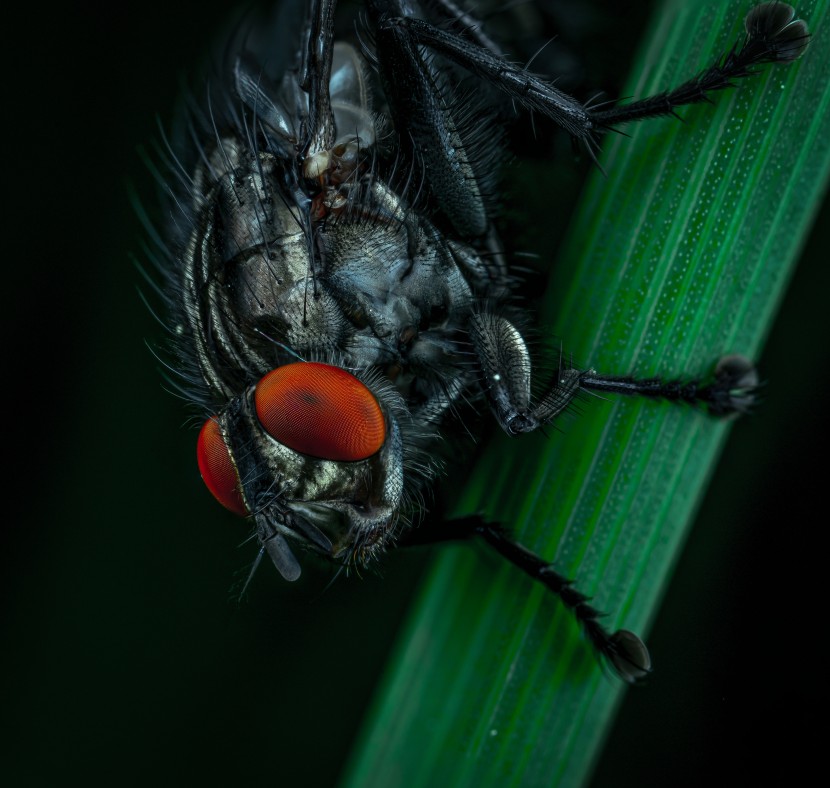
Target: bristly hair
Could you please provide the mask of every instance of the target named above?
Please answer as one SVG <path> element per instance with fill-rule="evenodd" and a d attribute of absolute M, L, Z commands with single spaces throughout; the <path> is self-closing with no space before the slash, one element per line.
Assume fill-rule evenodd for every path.
<path fill-rule="evenodd" d="M 287 0 L 274 6 L 269 17 L 253 7 L 230 18 L 201 66 L 181 89 L 178 110 L 169 129 L 160 123 L 158 137 L 144 159 L 158 185 L 161 213 L 150 218 L 136 196 L 132 199 L 148 237 L 137 266 L 153 292 L 150 300 L 162 306 L 151 311 L 169 316 L 160 321 L 166 330 L 166 339 L 150 349 L 163 365 L 168 387 L 188 400 L 202 416 L 216 411 L 217 399 L 202 373 L 182 292 L 182 260 L 193 232 L 203 221 L 207 192 L 224 173 L 233 170 L 229 149 L 233 140 L 244 142 L 251 151 L 268 150 L 272 144 L 262 132 L 256 114 L 243 104 L 233 86 L 233 67 L 239 56 L 260 57 L 263 79 L 274 79 L 296 62 L 306 4 L 303 0 Z M 266 199 L 281 198 L 270 193 Z"/>

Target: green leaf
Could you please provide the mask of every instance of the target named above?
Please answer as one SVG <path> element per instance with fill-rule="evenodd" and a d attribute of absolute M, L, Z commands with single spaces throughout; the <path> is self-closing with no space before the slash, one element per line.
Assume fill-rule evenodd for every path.
<path fill-rule="evenodd" d="M 830 169 L 830 19 L 827 0 L 808 0 L 797 9 L 815 34 L 807 54 L 793 65 L 764 67 L 758 76 L 715 98 L 715 105 L 682 109 L 684 123 L 662 118 L 627 127 L 630 138 L 612 134 L 603 141 L 602 168 L 590 178 L 556 265 L 541 321 L 548 337 L 562 337 L 575 362 L 604 372 L 671 376 L 709 373 L 720 355 L 738 353 L 757 359 L 823 194 Z M 581 785 L 586 781 L 625 687 L 599 666 L 572 618 L 553 597 L 494 555 L 462 545 L 445 548 L 433 565 L 411 611 L 361 733 L 343 784 L 357 786 L 476 785 Z M 595 400 L 583 404 L 579 418 L 564 419 L 548 436 L 498 437 L 487 447 L 459 503 L 459 512 L 477 511 L 509 525 L 525 545 L 551 560 L 609 615 L 606 624 L 646 634 L 729 427 L 695 409 L 648 402 Z M 645 36 L 646 46 L 637 59 L 625 95 L 645 96 L 683 81 L 740 38 L 747 2 L 674 2 L 661 4 Z"/>

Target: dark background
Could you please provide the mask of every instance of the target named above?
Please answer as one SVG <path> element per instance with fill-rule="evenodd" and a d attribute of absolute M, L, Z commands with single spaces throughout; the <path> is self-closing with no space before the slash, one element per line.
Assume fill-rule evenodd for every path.
<path fill-rule="evenodd" d="M 331 572 L 307 572 L 300 584 L 287 586 L 271 571 L 260 572 L 248 599 L 238 604 L 231 593 L 254 554 L 251 545 L 238 549 L 247 529 L 220 509 L 204 490 L 194 463 L 195 436 L 183 404 L 164 391 L 158 364 L 145 345 L 163 335 L 137 294 L 142 282 L 128 255 L 140 253 L 142 230 L 129 200 L 130 188 L 152 207 L 155 188 L 136 148 L 157 139 L 156 119 L 172 116 L 180 78 L 198 59 L 224 16 L 223 3 L 83 5 L 12 30 L 6 94 L 6 197 L 14 217 L 6 228 L 8 390 L 13 394 L 4 411 L 13 436 L 4 474 L 10 505 L 5 520 L 3 712 L 8 718 L 3 766 L 15 785 L 177 783 L 331 785 L 338 774 L 411 594 L 429 558 L 429 551 L 391 554 L 379 577 L 341 580 L 325 591 Z M 809 721 L 827 706 L 821 633 L 826 421 L 828 313 L 827 210 L 810 240 L 760 365 L 770 384 L 763 409 L 734 430 L 649 642 L 659 669 L 648 687 L 629 693 L 595 777 L 596 786 L 687 783 L 710 778 L 744 785 L 760 776 L 794 776 L 815 744 Z M 574 4 L 560 3 L 569 22 L 560 42 L 573 86 L 600 85 L 613 93 L 646 11 L 638 4 L 582 17 Z M 575 183 L 585 171 L 560 137 L 555 153 L 565 159 L 561 183 Z M 564 224 L 569 201 L 551 211 Z M 709 526 L 714 521 L 733 523 L 726 532 Z"/>

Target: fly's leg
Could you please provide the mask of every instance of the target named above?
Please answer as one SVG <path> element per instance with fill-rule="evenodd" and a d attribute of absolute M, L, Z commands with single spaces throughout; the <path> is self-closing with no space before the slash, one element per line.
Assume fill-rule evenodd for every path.
<path fill-rule="evenodd" d="M 462 238 L 480 238 L 490 230 L 485 194 L 494 190 L 495 156 L 498 150 L 499 133 L 495 124 L 482 121 L 483 106 L 471 104 L 471 96 L 458 96 L 453 89 L 454 75 L 446 66 L 434 63 L 430 55 L 407 30 L 387 21 L 407 18 L 407 14 L 420 13 L 416 0 L 369 0 L 368 7 L 376 56 L 384 88 L 397 129 L 401 131 L 400 142 L 421 171 L 441 209 Z M 483 45 L 476 44 L 483 51 L 490 53 Z"/>
<path fill-rule="evenodd" d="M 745 19 L 746 38 L 743 43 L 737 42 L 730 51 L 717 59 L 711 66 L 677 88 L 640 100 L 602 110 L 590 110 L 592 122 L 606 128 L 622 123 L 656 116 L 675 115 L 675 108 L 707 101 L 709 93 L 735 86 L 733 80 L 756 74 L 755 68 L 766 63 L 793 61 L 801 55 L 807 46 L 810 36 L 806 23 L 796 18 L 794 9 L 785 3 L 766 2 L 752 8 Z"/>
<path fill-rule="evenodd" d="M 578 100 L 559 90 L 548 82 L 511 63 L 491 47 L 478 42 L 470 35 L 437 27 L 424 20 L 403 14 L 400 0 L 371 0 L 370 5 L 375 11 L 375 35 L 379 53 L 407 53 L 407 59 L 423 62 L 419 47 L 425 47 L 453 62 L 472 74 L 492 84 L 529 109 L 538 111 L 549 116 L 558 124 L 575 136 L 584 137 L 593 129 L 588 112 Z"/>
<path fill-rule="evenodd" d="M 758 380 L 754 366 L 742 356 L 727 356 L 721 359 L 711 380 L 646 378 L 640 379 L 628 376 L 599 375 L 593 370 L 582 371 L 561 365 L 552 382 L 538 403 L 531 404 L 531 364 L 526 345 L 519 331 L 505 318 L 489 313 L 480 313 L 470 316 L 469 333 L 482 375 L 481 383 L 495 417 L 508 434 L 515 435 L 532 431 L 552 420 L 569 406 L 581 391 L 593 391 L 645 397 L 705 406 L 713 415 L 722 416 L 747 412 L 754 404 Z"/>
<path fill-rule="evenodd" d="M 309 108 L 308 127 L 305 131 L 311 138 L 306 156 L 309 159 L 331 148 L 335 139 L 336 131 L 329 90 L 329 85 L 332 66 L 332 43 L 334 31 L 334 15 L 336 0 L 312 0 L 310 7 L 310 33 L 306 47 L 303 52 L 301 88 L 309 95 Z"/>
<path fill-rule="evenodd" d="M 557 572 L 551 564 L 510 538 L 504 528 L 498 524 L 487 522 L 477 515 L 441 522 L 429 523 L 407 534 L 401 546 L 410 546 L 477 537 L 482 538 L 504 558 L 555 594 L 576 618 L 593 646 L 605 659 L 619 677 L 629 683 L 638 683 L 651 672 L 651 660 L 647 647 L 637 635 L 623 628 L 611 633 L 598 621 L 604 614 L 589 604 L 589 598 L 574 587 L 572 582 Z"/>
<path fill-rule="evenodd" d="M 581 373 L 580 387 L 589 390 L 647 397 L 703 405 L 714 415 L 719 416 L 747 413 L 755 403 L 758 380 L 757 372 L 751 362 L 739 355 L 724 356 L 718 363 L 712 380 L 704 383 L 698 380 L 665 380 L 658 378 L 639 379 L 623 376 L 598 375 L 592 372 Z"/>
<path fill-rule="evenodd" d="M 479 19 L 451 0 L 430 0 L 429 7 L 437 16 L 438 24 L 455 25 L 459 32 L 483 48 L 500 57 L 504 56 L 503 52 L 499 45 L 488 36 Z"/>
<path fill-rule="evenodd" d="M 734 86 L 734 80 L 753 75 L 756 67 L 765 63 L 793 61 L 800 56 L 808 44 L 809 34 L 806 23 L 796 19 L 794 10 L 786 3 L 766 2 L 753 8 L 745 19 L 746 37 L 713 62 L 711 66 L 677 88 L 627 104 L 603 109 L 586 107 L 581 102 L 557 89 L 549 82 L 508 61 L 467 35 L 442 29 L 420 19 L 387 11 L 378 21 L 379 30 L 396 30 L 395 40 L 427 47 L 498 88 L 527 109 L 545 114 L 576 138 L 591 146 L 594 134 L 622 123 L 656 116 L 673 115 L 678 107 L 707 101 L 710 93 Z"/>

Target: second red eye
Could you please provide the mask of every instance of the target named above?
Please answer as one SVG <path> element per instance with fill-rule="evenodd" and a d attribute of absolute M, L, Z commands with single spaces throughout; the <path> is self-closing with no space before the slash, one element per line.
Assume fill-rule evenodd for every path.
<path fill-rule="evenodd" d="M 197 460 L 201 475 L 208 489 L 221 504 L 231 511 L 241 516 L 247 516 L 249 512 L 240 491 L 240 482 L 238 474 L 215 418 L 210 418 L 204 424 L 200 432 L 197 443 Z"/>
<path fill-rule="evenodd" d="M 380 449 L 385 439 L 385 421 L 377 400 L 367 387 L 355 377 L 339 367 L 313 362 L 298 362 L 277 368 L 261 379 L 255 390 L 255 406 L 259 420 L 267 432 L 282 444 L 298 452 L 325 459 L 340 461 L 355 461 L 368 458 Z"/>

